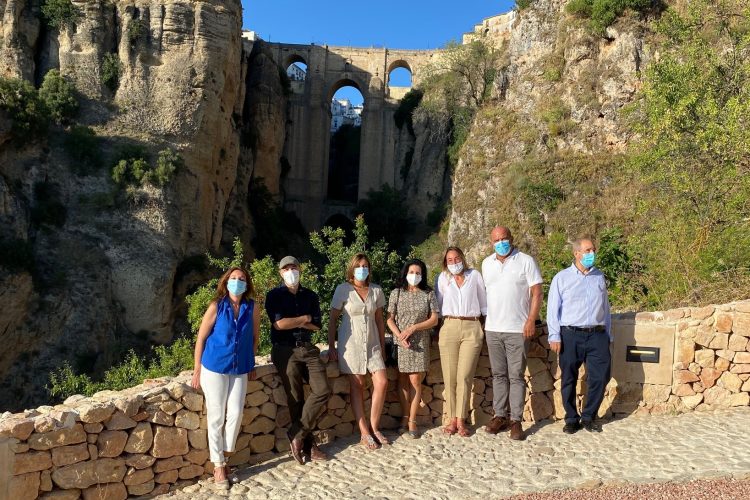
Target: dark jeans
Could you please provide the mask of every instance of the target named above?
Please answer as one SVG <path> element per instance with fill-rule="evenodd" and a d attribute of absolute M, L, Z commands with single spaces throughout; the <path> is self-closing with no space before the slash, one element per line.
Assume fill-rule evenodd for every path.
<path fill-rule="evenodd" d="M 285 389 L 291 420 L 289 431 L 290 437 L 304 439 L 309 446 L 312 437 L 311 433 L 314 429 L 321 414 L 324 410 L 331 392 L 328 382 L 325 365 L 320 359 L 320 349 L 310 344 L 300 347 L 296 347 L 277 344 L 272 346 L 271 359 L 276 367 Z M 303 386 L 305 379 L 309 383 L 311 392 L 305 402 Z"/>
<path fill-rule="evenodd" d="M 565 414 L 565 423 L 572 423 L 581 421 L 594 421 L 603 399 L 605 388 L 610 378 L 610 370 L 611 362 L 609 346 L 609 337 L 606 332 L 585 332 L 575 331 L 563 326 L 561 330 L 562 347 L 559 359 L 562 383 L 561 392 Z M 579 417 L 576 401 L 576 386 L 580 365 L 585 363 L 588 389 L 583 410 Z"/>

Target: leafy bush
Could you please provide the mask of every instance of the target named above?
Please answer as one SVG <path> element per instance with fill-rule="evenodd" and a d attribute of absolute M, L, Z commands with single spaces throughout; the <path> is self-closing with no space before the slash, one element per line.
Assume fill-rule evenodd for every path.
<path fill-rule="evenodd" d="M 166 148 L 159 152 L 155 168 L 146 174 L 146 181 L 155 186 L 162 187 L 166 185 L 171 181 L 175 174 L 183 165 L 183 161 L 180 155 L 170 148 Z"/>
<path fill-rule="evenodd" d="M 527 8 L 533 4 L 534 0 L 516 0 L 516 5 L 519 11 L 523 10 Z"/>
<path fill-rule="evenodd" d="M 0 108 L 6 111 L 12 120 L 12 130 L 14 138 L 19 142 L 24 142 L 42 135 L 46 132 L 48 124 L 48 112 L 44 103 L 39 97 L 37 90 L 29 83 L 24 80 L 0 78 Z"/>
<path fill-rule="evenodd" d="M 71 165 L 74 172 L 80 175 L 90 174 L 100 169 L 102 165 L 102 154 L 100 145 L 100 141 L 94 130 L 89 127 L 81 126 L 73 126 L 65 137 L 63 143 L 66 152 L 72 160 Z"/>
<path fill-rule="evenodd" d="M 31 220 L 34 225 L 38 227 L 48 226 L 61 227 L 65 223 L 67 216 L 67 207 L 61 202 L 57 188 L 54 184 L 47 182 L 37 182 L 34 187 L 34 203 L 31 210 Z"/>
<path fill-rule="evenodd" d="M 690 2 L 685 9 L 667 11 L 656 27 L 663 40 L 659 59 L 646 70 L 642 95 L 636 115 L 640 140 L 633 142 L 628 166 L 632 176 L 646 188 L 637 192 L 639 231 L 628 239 L 636 259 L 644 265 L 641 280 L 648 293 L 648 305 L 654 307 L 725 301 L 730 297 L 745 298 L 750 291 L 750 224 L 750 173 L 747 160 L 750 156 L 750 128 L 746 125 L 750 111 L 750 13 L 738 2 Z"/>
<path fill-rule="evenodd" d="M 165 187 L 173 178 L 175 173 L 183 164 L 182 158 L 169 147 L 159 152 L 155 168 L 143 157 L 147 156 L 145 149 L 138 147 L 131 147 L 122 151 L 112 171 L 112 178 L 118 185 L 142 185 L 149 184 L 156 187 Z"/>
<path fill-rule="evenodd" d="M 117 54 L 109 53 L 104 56 L 102 62 L 101 79 L 103 84 L 113 92 L 118 88 L 120 76 L 122 71 L 122 65 Z"/>
<path fill-rule="evenodd" d="M 138 19 L 132 19 L 127 28 L 127 35 L 131 45 L 135 45 L 139 40 L 146 35 L 147 30 L 145 25 L 142 20 Z"/>
<path fill-rule="evenodd" d="M 34 260 L 32 244 L 29 241 L 15 238 L 8 239 L 0 238 L 0 267 L 4 268 L 12 272 L 21 272 L 19 271 L 33 272 L 34 268 Z"/>
<path fill-rule="evenodd" d="M 48 26 L 60 30 L 73 28 L 82 15 L 80 11 L 74 6 L 70 0 L 45 0 L 41 8 L 42 13 Z"/>
<path fill-rule="evenodd" d="M 42 84 L 39 90 L 39 97 L 45 105 L 51 117 L 55 122 L 60 123 L 68 119 L 73 117 L 78 110 L 78 103 L 74 95 L 75 90 L 73 85 L 64 79 L 61 75 L 58 70 L 50 70 L 45 76 Z"/>
<path fill-rule="evenodd" d="M 412 136 L 414 135 L 413 124 L 413 112 L 419 105 L 423 96 L 423 91 L 419 89 L 412 89 L 399 101 L 399 105 L 394 114 L 394 119 L 396 126 L 400 129 L 406 124 L 408 130 Z"/>
<path fill-rule="evenodd" d="M 589 27 L 596 33 L 603 34 L 607 27 L 614 23 L 627 9 L 639 12 L 643 12 L 653 8 L 662 3 L 658 0 L 571 0 L 566 6 L 567 12 L 576 16 L 589 19 Z"/>
<path fill-rule="evenodd" d="M 137 385 L 142 383 L 144 379 L 178 375 L 179 372 L 193 368 L 193 341 L 186 338 L 178 338 L 175 342 L 167 346 L 157 346 L 152 349 L 149 356 L 138 356 L 135 351 L 131 350 L 123 362 L 105 371 L 102 381 L 94 381 L 88 374 L 77 374 L 67 361 L 62 367 L 50 373 L 50 382 L 46 388 L 52 397 L 63 399 L 75 394 L 90 396 L 97 392 L 104 390 L 120 390 Z"/>

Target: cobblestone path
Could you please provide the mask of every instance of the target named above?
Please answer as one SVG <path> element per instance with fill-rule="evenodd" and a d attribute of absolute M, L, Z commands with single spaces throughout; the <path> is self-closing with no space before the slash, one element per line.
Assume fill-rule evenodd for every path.
<path fill-rule="evenodd" d="M 411 440 L 399 436 L 391 446 L 370 453 L 357 444 L 357 438 L 339 439 L 323 448 L 335 458 L 327 462 L 299 465 L 288 455 L 238 471 L 241 482 L 227 492 L 216 492 L 210 480 L 189 486 L 169 495 L 179 498 L 204 499 L 224 497 L 256 499 L 265 498 L 500 498 L 516 494 L 565 489 L 595 488 L 600 486 L 669 481 L 683 482 L 700 478 L 729 477 L 750 478 L 750 407 L 729 410 L 690 413 L 674 416 L 631 417 L 603 423 L 603 433 L 593 434 L 581 431 L 574 435 L 562 434 L 562 422 L 545 422 L 526 428 L 529 435 L 525 442 L 511 442 L 506 434 L 491 436 L 480 430 L 469 438 L 443 436 L 439 429 L 429 429 L 421 439 Z"/>

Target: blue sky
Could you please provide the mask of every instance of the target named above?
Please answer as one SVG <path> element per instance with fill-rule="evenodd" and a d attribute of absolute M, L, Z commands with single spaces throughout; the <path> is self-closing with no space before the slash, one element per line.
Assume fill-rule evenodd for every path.
<path fill-rule="evenodd" d="M 450 40 L 460 40 L 462 33 L 469 31 L 484 18 L 511 10 L 515 0 L 436 0 L 432 1 L 400 0 L 382 0 L 378 2 L 362 2 L 323 0 L 242 0 L 243 10 L 243 27 L 257 32 L 261 38 L 275 42 L 306 43 L 367 47 L 371 46 L 407 49 L 423 49 L 440 47 Z"/>

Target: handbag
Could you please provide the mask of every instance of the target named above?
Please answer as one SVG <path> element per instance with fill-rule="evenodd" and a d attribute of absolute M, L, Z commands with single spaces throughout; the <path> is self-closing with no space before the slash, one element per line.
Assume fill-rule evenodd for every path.
<path fill-rule="evenodd" d="M 395 339 L 393 335 L 385 336 L 385 363 L 386 367 L 398 367 L 398 344 Z M 400 288 L 397 294 L 396 308 L 394 316 L 397 316 L 398 305 L 400 298 Z"/>

